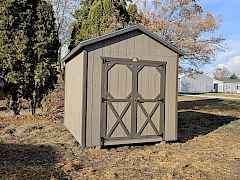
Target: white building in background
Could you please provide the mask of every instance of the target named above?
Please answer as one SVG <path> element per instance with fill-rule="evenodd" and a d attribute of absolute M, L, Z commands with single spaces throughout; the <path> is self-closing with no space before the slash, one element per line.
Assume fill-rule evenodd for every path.
<path fill-rule="evenodd" d="M 200 73 L 190 73 L 188 74 L 183 74 L 179 75 L 178 80 L 178 92 L 181 93 L 203 93 L 212 92 L 213 90 L 213 79 L 210 77 L 204 74 Z"/>
<path fill-rule="evenodd" d="M 240 92 L 240 79 L 230 79 L 218 80 L 214 79 L 213 81 L 214 85 L 214 92 L 229 93 L 235 94 L 239 94 Z"/>

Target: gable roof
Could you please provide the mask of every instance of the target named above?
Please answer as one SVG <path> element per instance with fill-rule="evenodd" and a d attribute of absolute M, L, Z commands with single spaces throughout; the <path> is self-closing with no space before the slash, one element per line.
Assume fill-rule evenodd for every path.
<path fill-rule="evenodd" d="M 218 81 L 224 83 L 240 83 L 240 79 L 235 79 L 226 78 L 222 79 L 215 79 L 213 80 Z"/>
<path fill-rule="evenodd" d="M 146 35 L 155 40 L 166 47 L 175 52 L 181 56 L 183 56 L 185 53 L 181 50 L 179 49 L 175 46 L 163 39 L 158 36 L 158 35 L 147 30 L 142 26 L 140 25 L 134 25 L 126 28 L 115 31 L 112 32 L 98 37 L 87 40 L 81 42 L 68 54 L 63 58 L 63 61 L 66 62 L 70 60 L 85 47 L 99 42 L 105 40 L 128 33 L 134 31 L 138 30 L 139 31 Z"/>
<path fill-rule="evenodd" d="M 201 77 L 205 77 L 210 79 L 214 79 L 207 74 L 199 72 L 200 73 L 196 72 L 190 72 L 188 73 L 182 73 L 178 75 L 179 80 L 180 79 L 185 77 L 192 78 Z"/>

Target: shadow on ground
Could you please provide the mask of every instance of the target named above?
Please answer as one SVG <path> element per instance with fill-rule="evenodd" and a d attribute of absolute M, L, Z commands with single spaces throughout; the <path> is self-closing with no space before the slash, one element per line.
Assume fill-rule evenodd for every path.
<path fill-rule="evenodd" d="M 182 101 L 178 102 L 178 110 L 191 109 L 197 110 L 202 108 L 209 109 L 229 110 L 234 110 L 232 109 L 239 110 L 240 108 L 240 101 L 229 100 L 225 100 L 216 98 L 214 99 L 206 99 L 200 100 L 186 101 Z"/>
<path fill-rule="evenodd" d="M 196 137 L 200 135 L 205 135 L 235 120 L 239 119 L 239 114 L 232 114 L 231 111 L 234 110 L 238 112 L 240 108 L 240 101 L 225 100 L 219 99 L 203 99 L 205 100 L 182 101 L 178 103 L 178 110 L 179 108 L 178 117 L 178 129 L 179 139 L 181 142 L 185 142 Z M 221 115 L 213 114 L 214 112 L 223 112 L 227 115 Z M 207 112 L 200 112 L 195 110 L 207 110 Z M 208 110 L 211 110 L 212 113 L 208 113 Z"/>
<path fill-rule="evenodd" d="M 182 112 L 178 112 L 178 127 L 179 141 L 184 142 L 200 135 L 205 135 L 219 128 L 220 127 L 238 119 L 240 118 L 229 116 L 223 116 L 205 113 L 192 111 L 186 111 Z"/>
<path fill-rule="evenodd" d="M 50 146 L 46 145 L 31 145 L 9 144 L 0 144 L 0 177 L 8 179 L 49 179 L 52 177 L 59 179 L 63 179 L 67 176 L 62 171 L 58 169 L 54 166 L 57 161 L 59 157 L 54 148 Z"/>

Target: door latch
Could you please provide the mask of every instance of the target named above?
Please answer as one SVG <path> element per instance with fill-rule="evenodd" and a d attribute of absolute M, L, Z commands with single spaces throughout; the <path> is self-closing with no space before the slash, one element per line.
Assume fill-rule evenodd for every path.
<path fill-rule="evenodd" d="M 106 98 L 102 97 L 102 102 L 106 102 L 108 100 Z"/>

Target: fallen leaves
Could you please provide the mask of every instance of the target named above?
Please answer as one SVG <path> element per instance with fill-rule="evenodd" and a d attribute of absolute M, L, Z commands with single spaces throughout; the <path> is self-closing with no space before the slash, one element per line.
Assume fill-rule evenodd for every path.
<path fill-rule="evenodd" d="M 51 179 L 102 179 L 106 180 L 111 179 L 171 179 L 237 179 L 240 175 L 239 166 L 240 168 L 240 120 L 234 119 L 230 122 L 228 117 L 221 118 L 222 114 L 229 115 L 233 111 L 237 111 L 237 107 L 232 109 L 219 112 L 211 109 L 212 105 L 216 107 L 216 103 L 208 105 L 206 110 L 205 102 L 199 106 L 200 110 L 195 111 L 190 108 L 183 110 L 180 119 L 179 131 L 185 133 L 184 140 L 177 143 L 160 143 L 155 145 L 141 146 L 129 146 L 106 149 L 91 148 L 81 149 L 72 136 L 66 129 L 61 121 L 46 115 L 29 116 L 5 117 L 0 117 L 0 176 L 15 179 Z M 218 123 L 219 120 L 226 123 Z"/>

